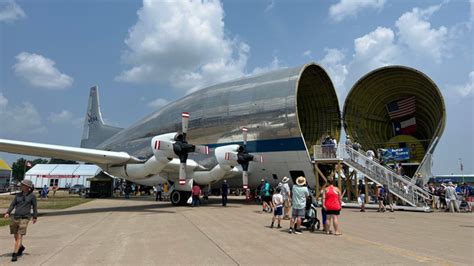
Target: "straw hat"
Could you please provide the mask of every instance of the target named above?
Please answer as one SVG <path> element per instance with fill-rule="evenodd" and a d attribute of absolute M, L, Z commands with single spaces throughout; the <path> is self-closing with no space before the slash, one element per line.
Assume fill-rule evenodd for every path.
<path fill-rule="evenodd" d="M 289 180 L 290 179 L 286 176 L 282 179 L 282 183 L 287 183 Z"/>
<path fill-rule="evenodd" d="M 296 179 L 296 184 L 300 186 L 304 186 L 306 184 L 306 180 L 305 177 L 301 176 Z"/>
<path fill-rule="evenodd" d="M 33 188 L 33 184 L 31 180 L 25 180 L 21 181 L 21 184 L 26 186 L 30 188 Z"/>

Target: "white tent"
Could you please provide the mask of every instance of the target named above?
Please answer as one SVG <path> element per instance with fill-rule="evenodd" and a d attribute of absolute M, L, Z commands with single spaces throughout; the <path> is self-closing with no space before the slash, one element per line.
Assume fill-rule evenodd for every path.
<path fill-rule="evenodd" d="M 96 165 L 74 164 L 37 164 L 25 173 L 25 179 L 31 180 L 36 188 L 40 188 L 46 185 L 49 187 L 56 186 L 61 189 L 63 189 L 78 184 L 84 185 L 85 187 L 89 187 L 90 183 L 86 180 L 97 175 L 103 170 Z"/>

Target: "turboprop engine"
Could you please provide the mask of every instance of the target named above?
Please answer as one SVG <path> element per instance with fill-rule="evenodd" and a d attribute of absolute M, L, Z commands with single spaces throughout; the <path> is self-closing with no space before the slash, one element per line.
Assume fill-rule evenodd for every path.
<path fill-rule="evenodd" d="M 205 154 L 209 154 L 209 148 L 206 146 L 189 144 L 186 140 L 186 136 L 188 128 L 189 113 L 183 111 L 182 116 L 182 132 L 176 132 L 159 135 L 152 138 L 151 145 L 154 155 L 143 164 L 128 164 L 118 167 L 110 167 L 109 172 L 113 175 L 127 177 L 131 177 L 135 179 L 146 178 L 154 175 L 158 173 L 174 158 L 179 158 L 180 162 L 179 175 L 179 185 L 185 185 L 187 177 L 186 172 L 186 164 L 189 152 L 197 152 Z"/>
<path fill-rule="evenodd" d="M 235 165 L 240 164 L 242 168 L 242 180 L 243 188 L 246 189 L 248 188 L 248 173 L 249 163 L 253 161 L 263 163 L 263 157 L 260 155 L 253 155 L 248 153 L 246 148 L 247 144 L 247 138 L 248 128 L 242 128 L 243 138 L 243 145 L 235 145 L 223 146 L 225 147 L 229 147 L 228 151 L 223 154 L 224 160 L 230 162 Z M 222 157 L 222 153 L 218 155 L 216 150 L 216 156 L 219 162 L 219 157 Z M 224 150 L 221 151 L 224 152 Z"/>

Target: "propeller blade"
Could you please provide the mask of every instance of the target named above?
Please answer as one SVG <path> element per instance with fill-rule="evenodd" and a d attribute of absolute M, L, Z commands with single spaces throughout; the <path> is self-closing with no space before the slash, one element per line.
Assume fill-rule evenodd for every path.
<path fill-rule="evenodd" d="M 264 161 L 263 156 L 261 155 L 253 155 L 253 161 L 261 163 L 265 162 Z"/>
<path fill-rule="evenodd" d="M 180 163 L 179 174 L 179 184 L 181 185 L 185 185 L 186 183 L 186 163 Z"/>
<path fill-rule="evenodd" d="M 237 161 L 238 157 L 238 155 L 236 153 L 232 152 L 226 152 L 225 155 L 225 160 L 232 161 Z"/>
<path fill-rule="evenodd" d="M 209 148 L 208 146 L 200 145 L 195 145 L 195 152 L 198 152 L 199 153 L 208 155 L 209 153 Z"/>
<path fill-rule="evenodd" d="M 154 144 L 154 149 L 157 150 L 173 150 L 173 143 L 168 141 L 158 140 L 156 140 Z"/>
<path fill-rule="evenodd" d="M 243 144 L 245 150 L 247 143 L 247 137 L 248 129 L 244 127 L 242 128 L 243 138 Z"/>
<path fill-rule="evenodd" d="M 243 189 L 247 189 L 248 187 L 248 171 L 243 171 L 242 180 L 243 178 Z"/>
<path fill-rule="evenodd" d="M 190 115 L 188 112 L 183 112 L 182 115 L 182 131 L 184 135 L 186 135 L 188 130 L 189 119 Z"/>

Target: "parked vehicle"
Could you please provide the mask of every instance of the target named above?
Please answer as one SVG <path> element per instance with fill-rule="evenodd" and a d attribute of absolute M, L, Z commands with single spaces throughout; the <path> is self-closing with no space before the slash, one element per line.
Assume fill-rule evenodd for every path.
<path fill-rule="evenodd" d="M 86 190 L 85 186 L 80 184 L 76 184 L 69 188 L 69 194 L 80 194 L 81 192 L 85 192 Z"/>

